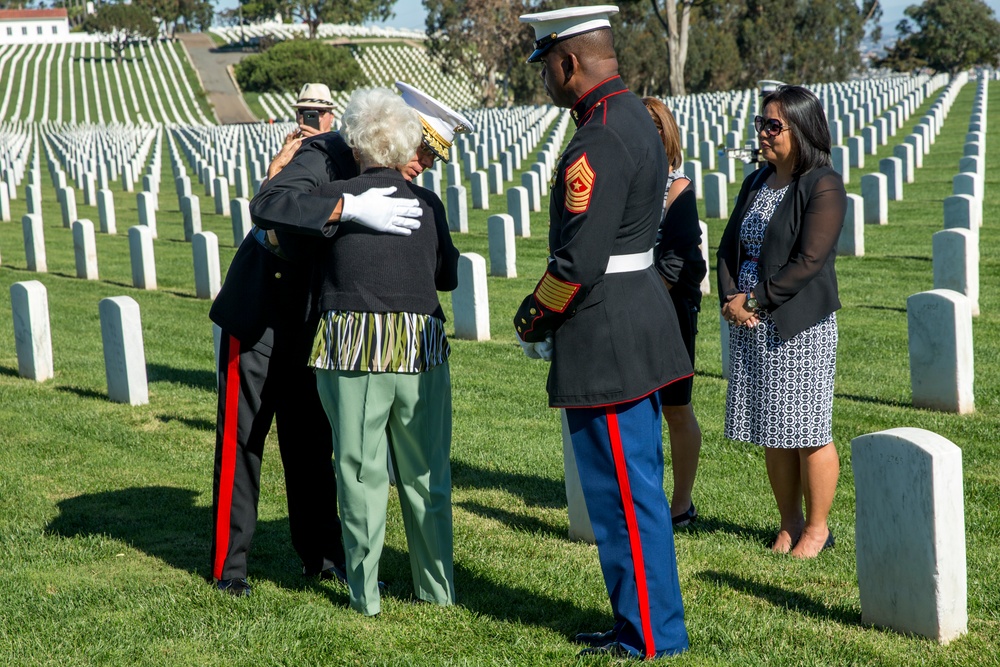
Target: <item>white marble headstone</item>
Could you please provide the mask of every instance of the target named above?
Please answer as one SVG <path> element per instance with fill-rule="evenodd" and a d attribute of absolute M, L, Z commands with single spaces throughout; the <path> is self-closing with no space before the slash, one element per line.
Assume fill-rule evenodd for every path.
<path fill-rule="evenodd" d="M 181 196 L 180 205 L 183 219 L 184 235 L 185 241 L 190 242 L 195 234 L 201 232 L 200 198 L 195 195 Z"/>
<path fill-rule="evenodd" d="M 490 260 L 490 275 L 509 278 L 517 278 L 516 263 L 516 255 L 514 225 L 513 218 L 508 214 L 498 214 L 489 216 L 487 221 L 488 241 Z"/>
<path fill-rule="evenodd" d="M 140 312 L 138 303 L 128 295 L 102 299 L 99 303 L 99 311 L 109 399 L 116 402 L 140 405 L 149 403 L 148 390 Z"/>
<path fill-rule="evenodd" d="M 864 202 L 861 196 L 848 192 L 844 222 L 838 242 L 836 254 L 846 256 L 863 256 L 865 252 L 864 241 Z"/>
<path fill-rule="evenodd" d="M 862 197 L 864 201 L 864 224 L 884 225 L 888 223 L 888 214 L 887 179 L 885 175 L 880 173 L 870 173 L 862 176 L 861 183 Z"/>
<path fill-rule="evenodd" d="M 139 225 L 130 227 L 128 231 L 129 248 L 131 265 L 132 281 L 134 286 L 139 289 L 156 290 L 157 284 L 152 232 L 148 226 Z"/>
<path fill-rule="evenodd" d="M 980 315 L 979 303 L 979 253 L 977 232 L 966 229 L 957 228 L 938 231 L 932 235 L 934 288 L 952 290 L 963 294 L 968 298 L 972 316 Z"/>
<path fill-rule="evenodd" d="M 464 186 L 460 185 L 450 185 L 447 189 L 447 214 L 450 231 L 460 233 L 468 233 L 468 206 L 466 190 Z"/>
<path fill-rule="evenodd" d="M 856 522 L 855 532 L 857 571 L 863 623 L 926 636 L 945 644 L 967 632 L 967 583 L 965 525 L 961 450 L 948 440 L 932 432 L 915 428 L 897 428 L 853 438 L 851 445 L 851 458 L 855 484 Z"/>
<path fill-rule="evenodd" d="M 54 376 L 49 314 L 46 288 L 41 282 L 32 280 L 12 284 L 10 290 L 16 355 L 18 360 L 18 373 L 22 377 L 41 382 Z"/>
<path fill-rule="evenodd" d="M 93 223 L 88 219 L 73 221 L 72 232 L 75 258 L 76 274 L 78 278 L 89 280 L 99 280 L 95 237 Z"/>
<path fill-rule="evenodd" d="M 967 297 L 955 291 L 944 289 L 937 289 L 911 295 L 907 300 L 908 340 L 912 397 L 914 407 L 964 414 L 975 410 L 973 390 L 974 366 L 971 305 Z"/>
<path fill-rule="evenodd" d="M 229 212 L 233 235 L 233 247 L 238 247 L 250 232 L 252 227 L 252 224 L 249 207 L 249 200 L 239 197 L 229 201 Z"/>
<path fill-rule="evenodd" d="M 507 190 L 507 211 L 514 221 L 514 226 L 515 234 L 523 238 L 530 238 L 530 211 L 528 203 L 528 192 L 526 188 L 518 186 Z"/>
<path fill-rule="evenodd" d="M 452 300 L 455 330 L 455 338 L 480 341 L 490 340 L 490 323 L 486 263 L 483 257 L 475 253 L 464 253 L 459 256 L 458 269 L 458 286 L 452 293 Z"/>
<path fill-rule="evenodd" d="M 196 294 L 197 298 L 213 300 L 221 289 L 221 276 L 218 243 L 218 239 L 215 233 L 208 231 L 195 234 L 192 240 L 192 247 Z"/>

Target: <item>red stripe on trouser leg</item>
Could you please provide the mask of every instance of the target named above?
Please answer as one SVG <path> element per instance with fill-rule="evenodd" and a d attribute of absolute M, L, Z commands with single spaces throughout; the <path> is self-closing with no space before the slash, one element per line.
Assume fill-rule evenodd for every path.
<path fill-rule="evenodd" d="M 239 362 L 240 346 L 239 340 L 230 335 L 227 365 L 225 407 L 222 446 L 220 482 L 218 504 L 218 514 L 216 518 L 216 549 L 213 575 L 215 579 L 222 579 L 223 569 L 229 546 L 230 517 L 235 471 L 238 428 L 238 408 L 241 383 Z"/>
<path fill-rule="evenodd" d="M 625 515 L 635 575 L 639 611 L 647 658 L 654 658 L 656 650 L 651 625 L 649 602 L 643 555 L 639 529 L 632 497 L 615 407 L 610 405 L 606 410 L 609 439 L 611 446 L 622 503 Z"/>

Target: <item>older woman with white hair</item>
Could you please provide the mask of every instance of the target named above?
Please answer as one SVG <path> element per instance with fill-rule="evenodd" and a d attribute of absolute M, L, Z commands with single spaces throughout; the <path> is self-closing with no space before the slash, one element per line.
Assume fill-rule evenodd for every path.
<path fill-rule="evenodd" d="M 419 202 L 421 224 L 408 235 L 379 234 L 354 222 L 343 222 L 323 253 L 318 267 L 320 320 L 310 361 L 315 368 L 320 397 L 333 429 L 333 442 L 351 607 L 367 616 L 380 613 L 378 567 L 384 540 L 388 487 L 387 456 L 391 456 L 396 475 L 416 598 L 445 606 L 455 601 L 450 471 L 451 391 L 448 358 L 450 351 L 437 292 L 456 288 L 458 252 L 451 241 L 443 206 L 436 194 L 406 181 L 400 171 L 413 157 L 422 139 L 419 115 L 387 88 L 360 89 L 353 94 L 343 114 L 341 133 L 360 164 L 360 177 L 319 188 L 314 194 L 345 193 L 345 200 L 375 188 L 395 188 L 394 196 Z"/>

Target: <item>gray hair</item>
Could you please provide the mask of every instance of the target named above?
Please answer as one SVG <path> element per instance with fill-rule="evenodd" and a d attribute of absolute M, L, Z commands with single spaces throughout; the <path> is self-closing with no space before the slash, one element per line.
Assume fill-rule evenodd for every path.
<path fill-rule="evenodd" d="M 385 87 L 356 89 L 351 96 L 342 115 L 342 126 L 341 133 L 348 145 L 355 150 L 359 160 L 371 166 L 399 167 L 406 164 L 413 158 L 422 139 L 422 128 L 417 112 L 405 104 L 400 96 Z"/>

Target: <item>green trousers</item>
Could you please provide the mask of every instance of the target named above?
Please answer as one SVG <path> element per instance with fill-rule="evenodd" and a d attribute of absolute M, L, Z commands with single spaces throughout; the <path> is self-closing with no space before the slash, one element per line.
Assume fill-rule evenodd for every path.
<path fill-rule="evenodd" d="M 384 542 L 389 483 L 386 452 L 392 455 L 409 553 L 414 590 L 419 599 L 443 605 L 454 604 L 453 542 L 450 457 L 452 418 L 450 374 L 447 362 L 426 372 L 415 374 L 317 370 L 318 391 L 333 430 L 333 447 L 351 607 L 367 616 L 379 613 L 378 566 Z"/>

